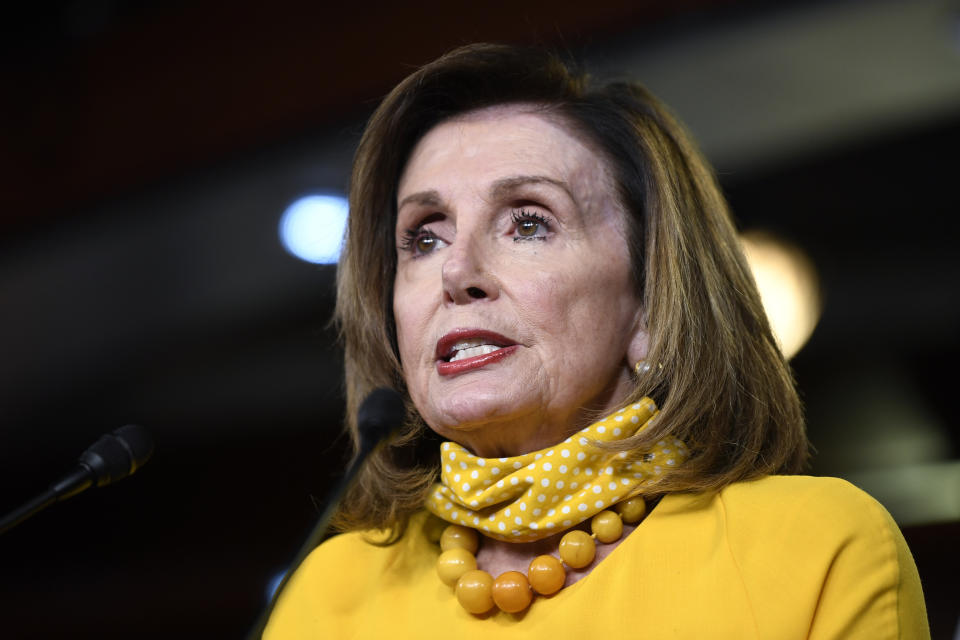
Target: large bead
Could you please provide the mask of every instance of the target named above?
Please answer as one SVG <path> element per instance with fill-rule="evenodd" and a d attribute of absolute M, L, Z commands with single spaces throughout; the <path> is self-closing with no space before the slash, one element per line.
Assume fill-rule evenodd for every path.
<path fill-rule="evenodd" d="M 618 503 L 614 506 L 615 510 L 620 514 L 623 521 L 629 524 L 634 524 L 640 521 L 646 514 L 646 503 L 642 497 L 637 496 Z"/>
<path fill-rule="evenodd" d="M 445 551 L 456 548 L 464 548 L 472 554 L 476 553 L 478 546 L 478 538 L 475 530 L 459 525 L 449 525 L 443 532 L 440 539 L 440 543 L 441 549 Z"/>
<path fill-rule="evenodd" d="M 496 578 L 492 587 L 492 595 L 494 603 L 503 611 L 510 613 L 520 612 L 528 607 L 532 599 L 532 594 L 527 577 L 517 571 L 507 571 Z"/>
<path fill-rule="evenodd" d="M 559 552 L 562 559 L 567 565 L 573 568 L 582 568 L 588 566 L 594 559 L 596 547 L 593 538 L 585 532 L 580 530 L 574 530 L 565 534 L 562 538 L 559 547 Z"/>
<path fill-rule="evenodd" d="M 608 544 L 616 541 L 620 539 L 623 531 L 623 527 L 620 515 L 613 511 L 608 510 L 604 510 L 593 517 L 591 521 L 591 529 L 597 540 L 603 543 Z"/>
<path fill-rule="evenodd" d="M 490 574 L 481 570 L 472 570 L 463 574 L 458 581 L 456 587 L 456 595 L 459 602 L 464 609 L 473 614 L 481 614 L 490 610 L 494 605 L 492 594 L 492 587 L 494 580 Z"/>
<path fill-rule="evenodd" d="M 462 575 L 469 571 L 476 570 L 477 566 L 476 560 L 474 555 L 465 549 L 459 548 L 455 548 L 442 552 L 438 558 L 436 567 L 438 575 L 443 582 L 449 586 L 454 586 Z"/>
<path fill-rule="evenodd" d="M 550 555 L 542 555 L 534 558 L 528 569 L 528 579 L 531 586 L 537 593 L 544 595 L 551 595 L 561 589 L 565 583 L 566 573 L 561 562 L 556 558 Z"/>

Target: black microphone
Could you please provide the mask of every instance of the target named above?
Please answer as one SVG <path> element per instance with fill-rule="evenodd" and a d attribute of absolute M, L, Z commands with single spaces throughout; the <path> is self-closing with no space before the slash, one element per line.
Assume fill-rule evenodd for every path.
<path fill-rule="evenodd" d="M 382 387 L 376 389 L 369 394 L 358 409 L 357 418 L 359 441 L 357 454 L 354 458 L 354 462 L 367 456 L 376 445 L 392 431 L 400 426 L 405 416 L 405 408 L 401 395 L 392 389 Z"/>
<path fill-rule="evenodd" d="M 332 519 L 344 496 L 366 459 L 379 443 L 402 424 L 406 413 L 402 398 L 397 392 L 389 388 L 381 387 L 371 392 L 360 405 L 357 415 L 358 445 L 356 453 L 335 488 L 329 495 L 326 507 L 273 593 L 269 603 L 246 638 L 260 640 L 268 619 L 281 593 L 289 579 L 310 552 L 323 540 Z"/>
<path fill-rule="evenodd" d="M 49 485 L 47 490 L 0 520 L 0 534 L 4 533 L 50 505 L 67 499 L 93 486 L 101 487 L 126 477 L 144 465 L 153 453 L 153 441 L 148 431 L 139 425 L 126 425 L 109 434 L 105 434 L 81 454 L 74 469 Z"/>

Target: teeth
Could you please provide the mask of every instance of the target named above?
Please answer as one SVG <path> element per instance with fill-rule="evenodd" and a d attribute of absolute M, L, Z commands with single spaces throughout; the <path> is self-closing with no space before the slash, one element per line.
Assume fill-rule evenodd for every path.
<path fill-rule="evenodd" d="M 487 344 L 482 344 L 478 346 L 461 346 L 467 343 L 459 343 L 454 347 L 457 351 L 449 361 L 453 362 L 464 359 L 488 354 L 501 349 L 501 347 Z"/>
<path fill-rule="evenodd" d="M 452 347 L 452 351 L 457 351 L 471 348 L 476 347 L 487 344 L 482 338 L 473 338 L 459 341 Z"/>

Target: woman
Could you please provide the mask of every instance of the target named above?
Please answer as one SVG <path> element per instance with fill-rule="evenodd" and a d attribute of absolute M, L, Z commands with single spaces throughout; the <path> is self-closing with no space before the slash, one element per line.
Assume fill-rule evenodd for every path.
<path fill-rule="evenodd" d="M 603 632 L 650 638 L 912 638 L 929 636 L 916 568 L 895 524 L 876 502 L 844 481 L 777 475 L 798 473 L 808 456 L 801 410 L 789 371 L 773 339 L 722 197 L 709 169 L 681 128 L 658 102 L 640 87 L 620 83 L 595 88 L 545 52 L 479 44 L 455 51 L 410 75 L 386 98 L 368 125 L 355 159 L 350 224 L 340 271 L 337 312 L 345 342 L 348 416 L 374 387 L 391 386 L 406 395 L 408 414 L 404 430 L 372 457 L 340 513 L 341 534 L 318 548 L 299 569 L 282 595 L 264 637 L 359 637 L 600 637 Z"/>

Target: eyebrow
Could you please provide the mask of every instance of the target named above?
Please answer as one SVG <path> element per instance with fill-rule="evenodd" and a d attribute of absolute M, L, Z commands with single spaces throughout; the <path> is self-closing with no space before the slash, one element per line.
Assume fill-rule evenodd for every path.
<path fill-rule="evenodd" d="M 439 194 L 436 190 L 429 190 L 425 191 L 419 192 L 410 195 L 402 199 L 398 204 L 397 211 L 401 210 L 405 206 L 410 203 L 414 203 L 422 206 L 437 207 L 441 206 L 443 202 Z"/>
<path fill-rule="evenodd" d="M 519 175 L 499 179 L 494 182 L 490 190 L 491 194 L 496 198 L 501 198 L 508 195 L 519 187 L 532 184 L 549 184 L 561 189 L 573 200 L 573 196 L 565 182 L 542 175 Z M 398 204 L 398 211 L 408 204 L 413 203 L 421 206 L 434 207 L 443 207 L 443 200 L 437 190 L 427 190 L 412 194 L 403 198 Z"/>
<path fill-rule="evenodd" d="M 519 187 L 534 184 L 549 184 L 559 188 L 564 191 L 573 200 L 572 194 L 565 182 L 550 177 L 539 175 L 520 175 L 500 179 L 494 182 L 490 193 L 496 197 L 502 197 L 510 194 L 511 192 Z"/>

